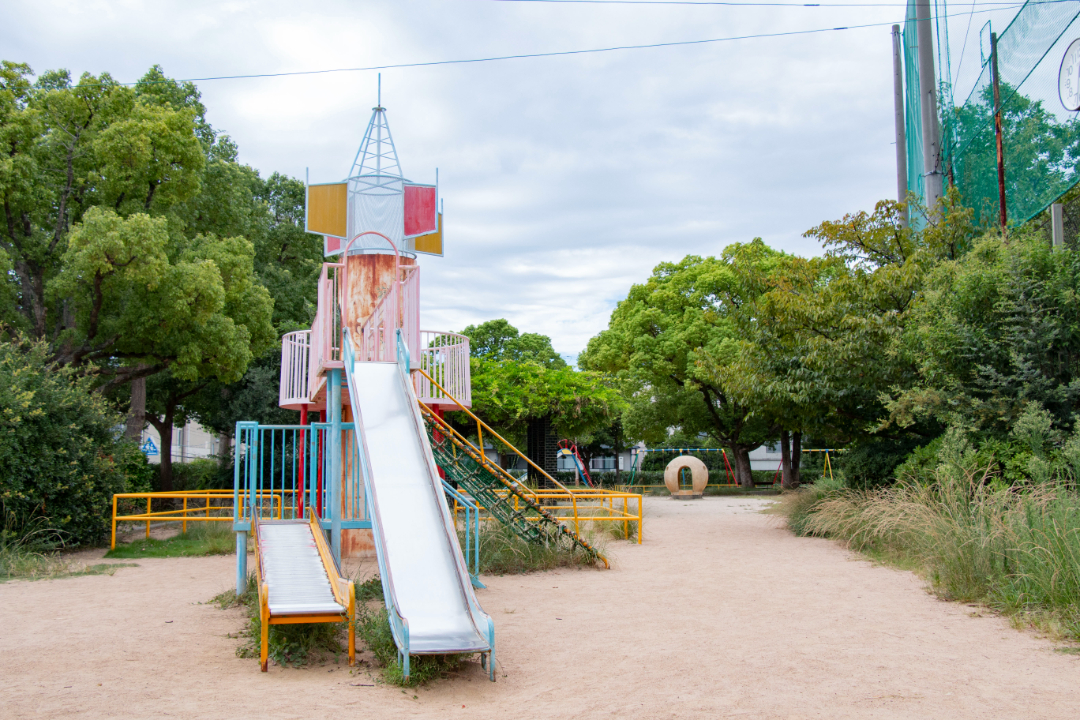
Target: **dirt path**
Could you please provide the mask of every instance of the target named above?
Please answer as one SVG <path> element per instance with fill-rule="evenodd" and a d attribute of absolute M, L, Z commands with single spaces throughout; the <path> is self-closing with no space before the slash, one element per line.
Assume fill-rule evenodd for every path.
<path fill-rule="evenodd" d="M 1080 657 L 1055 653 L 1051 642 L 1011 629 L 1004 619 L 979 616 L 973 607 L 936 601 L 911 574 L 869 565 L 827 541 L 796 538 L 758 510 L 767 501 L 711 497 L 697 502 L 648 499 L 645 545 L 611 544 L 615 568 L 488 578 L 479 600 L 496 622 L 498 683 L 488 683 L 477 662 L 456 677 L 413 691 L 374 684 L 366 667 L 351 675 L 346 665 L 258 672 L 258 661 L 234 658 L 235 641 L 224 636 L 241 626 L 241 612 L 201 604 L 231 584 L 235 565 L 230 557 L 138 561 L 112 575 L 0 584 L 0 718 L 56 717 L 313 718 L 321 717 L 546 718 L 615 717 L 884 718 L 1080 718 Z"/>

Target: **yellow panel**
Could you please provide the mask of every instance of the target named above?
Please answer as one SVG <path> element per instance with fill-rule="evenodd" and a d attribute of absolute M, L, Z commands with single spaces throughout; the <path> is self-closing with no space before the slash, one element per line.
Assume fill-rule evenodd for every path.
<path fill-rule="evenodd" d="M 443 256 L 443 218 L 442 213 L 438 213 L 438 228 L 436 232 L 425 235 L 419 236 L 414 239 L 414 248 L 416 252 Z"/>
<path fill-rule="evenodd" d="M 340 237 L 345 237 L 347 233 L 347 183 L 336 183 L 333 184 L 309 185 L 307 189 L 307 231 L 312 233 Z"/>

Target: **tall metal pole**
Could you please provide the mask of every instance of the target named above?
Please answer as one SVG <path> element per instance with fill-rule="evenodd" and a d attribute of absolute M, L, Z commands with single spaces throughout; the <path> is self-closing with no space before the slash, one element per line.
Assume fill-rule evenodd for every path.
<path fill-rule="evenodd" d="M 997 44 L 997 34 L 991 32 L 991 55 L 994 108 L 994 118 L 996 143 L 999 199 L 999 217 L 1001 228 L 1005 230 L 1007 223 L 1007 204 L 1005 186 L 1005 173 L 1003 143 L 1002 112 L 1000 96 Z"/>
<path fill-rule="evenodd" d="M 942 195 L 943 189 L 942 175 L 940 167 L 941 153 L 938 120 L 936 74 L 934 64 L 931 18 L 929 0 L 917 0 L 916 7 L 919 76 L 922 114 L 925 200 L 928 209 L 933 210 Z"/>
<path fill-rule="evenodd" d="M 897 198 L 899 202 L 905 203 L 907 198 L 907 171 L 906 140 L 901 45 L 899 24 L 893 24 L 892 29 L 892 34 L 894 69 L 894 97 L 897 181 Z M 906 227 L 908 223 L 908 214 L 906 209 L 901 219 L 902 226 Z"/>

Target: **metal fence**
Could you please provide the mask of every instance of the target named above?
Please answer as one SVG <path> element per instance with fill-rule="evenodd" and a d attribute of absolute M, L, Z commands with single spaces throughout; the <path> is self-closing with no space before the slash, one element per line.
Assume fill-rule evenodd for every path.
<path fill-rule="evenodd" d="M 1080 0 L 1028 0 L 999 32 L 994 24 L 1003 19 L 1002 10 L 985 22 L 972 4 L 970 15 L 949 8 L 944 0 L 934 0 L 932 10 L 941 143 L 941 168 L 945 186 L 956 186 L 965 204 L 975 209 L 977 223 L 986 226 L 997 223 L 1000 213 L 991 36 L 996 34 L 1007 216 L 1010 225 L 1023 223 L 1039 214 L 1080 181 L 1080 123 L 1075 112 L 1067 109 L 1059 96 L 1058 73 L 1069 44 L 1080 36 Z M 914 0 L 909 0 L 903 35 L 908 191 L 925 200 L 923 149 L 922 102 L 918 73 L 918 46 Z"/>

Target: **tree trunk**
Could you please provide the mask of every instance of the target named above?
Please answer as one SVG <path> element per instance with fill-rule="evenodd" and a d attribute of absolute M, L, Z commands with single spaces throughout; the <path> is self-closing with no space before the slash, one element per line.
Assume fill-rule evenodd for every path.
<path fill-rule="evenodd" d="M 782 459 L 781 462 L 781 487 L 784 489 L 794 489 L 794 484 L 792 472 L 792 462 L 790 440 L 791 440 L 789 431 L 785 430 L 780 430 L 780 442 Z"/>
<path fill-rule="evenodd" d="M 621 485 L 621 473 L 620 469 L 621 451 L 621 434 L 617 426 L 613 434 L 615 463 L 614 465 L 615 477 L 614 482 L 616 486 Z"/>
<path fill-rule="evenodd" d="M 736 482 L 744 489 L 753 489 L 754 487 L 750 465 L 748 449 L 744 446 L 740 444 L 733 444 L 730 446 L 733 462 L 733 470 Z"/>
<path fill-rule="evenodd" d="M 218 457 L 220 466 L 223 468 L 227 466 L 231 457 L 231 452 L 230 454 L 232 436 L 228 430 L 221 430 L 218 436 Z"/>
<path fill-rule="evenodd" d="M 173 488 L 172 455 L 171 456 L 173 429 L 173 410 L 169 409 L 162 420 L 151 413 L 146 416 L 147 420 L 158 430 L 160 441 L 159 485 L 158 490 L 162 492 L 171 492 Z"/>
<path fill-rule="evenodd" d="M 138 443 L 141 439 L 141 435 L 146 423 L 146 378 L 141 377 L 131 381 L 131 401 L 125 429 L 125 437 L 134 442 Z"/>
<path fill-rule="evenodd" d="M 801 483 L 801 443 L 802 435 L 801 431 L 792 432 L 792 446 L 791 469 L 793 487 L 798 487 Z"/>
<path fill-rule="evenodd" d="M 171 455 L 173 428 L 170 418 L 158 428 L 160 437 L 160 446 L 159 490 L 163 492 L 171 492 L 173 488 L 172 455 Z"/>
<path fill-rule="evenodd" d="M 749 448 L 743 445 L 739 445 L 737 451 L 742 469 L 740 479 L 740 485 L 745 489 L 754 490 L 754 484 L 751 463 L 749 456 Z"/>

